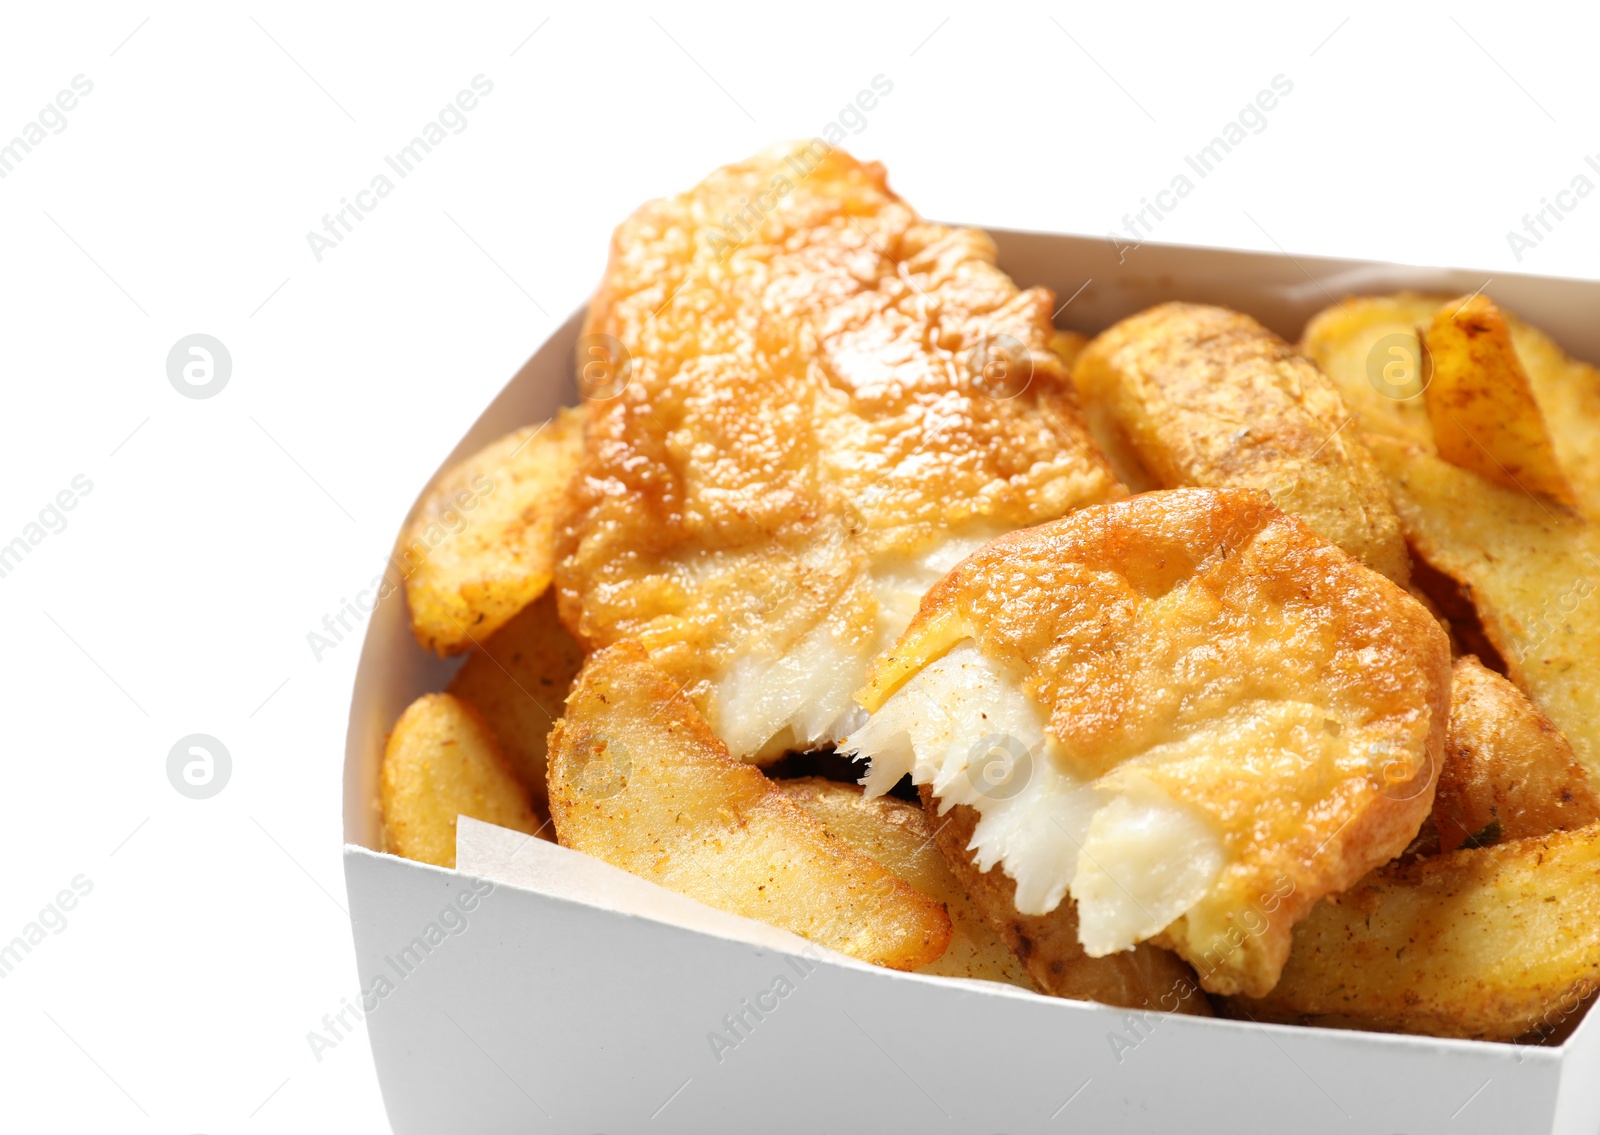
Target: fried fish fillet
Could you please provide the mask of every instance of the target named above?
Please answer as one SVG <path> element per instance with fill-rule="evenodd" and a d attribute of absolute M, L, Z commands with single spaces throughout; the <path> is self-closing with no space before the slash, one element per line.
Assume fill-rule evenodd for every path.
<path fill-rule="evenodd" d="M 1077 358 L 1074 377 L 1096 431 L 1112 454 L 1136 461 L 1142 488 L 1231 487 L 1265 489 L 1277 507 L 1300 517 L 1314 531 L 1403 586 L 1408 580 L 1408 557 L 1382 477 L 1354 431 L 1344 429 L 1353 419 L 1336 386 L 1313 364 L 1249 316 L 1220 307 L 1169 302 L 1123 320 L 1092 340 Z"/>
<path fill-rule="evenodd" d="M 1123 1007 L 1209 1016 L 1212 1008 L 1196 982 L 1194 970 L 1170 951 L 1142 942 L 1132 949 L 1098 958 L 1088 956 L 1079 940 L 1075 906 L 1068 900 L 1046 915 L 1019 914 L 1014 906 L 1015 882 L 1001 870 L 980 871 L 968 849 L 980 817 L 974 808 L 957 804 L 942 816 L 930 784 L 919 789 L 935 841 L 955 878 L 974 904 L 982 909 L 995 931 L 1015 955 L 1040 991 L 1056 996 Z"/>
<path fill-rule="evenodd" d="M 907 624 L 923 591 L 964 555 L 998 533 L 1042 522 L 1122 492 L 1082 423 L 1065 365 L 1051 349 L 1051 293 L 1019 289 L 995 265 L 995 247 L 984 233 L 925 222 L 887 187 L 884 169 L 815 143 L 781 148 L 717 171 L 690 192 L 648 204 L 620 226 L 585 331 L 614 355 L 612 380 L 589 392 L 585 456 L 559 530 L 557 580 L 563 621 L 591 650 L 631 637 L 690 696 L 736 757 L 755 760 L 842 736 L 859 715 L 850 700 L 871 658 Z"/>
<path fill-rule="evenodd" d="M 1014 906 L 1022 914 L 1048 914 L 1071 895 L 1085 952 L 1103 957 L 1147 940 L 1170 947 L 1194 966 L 1208 991 L 1260 995 L 1273 987 L 1288 953 L 1292 926 L 1324 895 L 1337 892 L 1405 849 L 1431 808 L 1449 715 L 1450 661 L 1447 637 L 1426 610 L 1397 585 L 1348 556 L 1254 490 L 1187 489 L 1146 493 L 995 540 L 965 560 L 928 593 L 908 631 L 874 665 L 860 703 L 873 715 L 846 747 L 872 760 L 867 790 L 881 793 L 905 774 L 930 787 L 943 807 L 966 803 L 982 815 L 970 842 L 980 871 L 999 863 L 1016 884 Z"/>

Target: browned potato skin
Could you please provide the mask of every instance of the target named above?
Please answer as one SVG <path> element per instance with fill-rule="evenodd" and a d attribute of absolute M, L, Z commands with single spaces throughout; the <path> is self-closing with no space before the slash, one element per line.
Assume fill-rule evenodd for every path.
<path fill-rule="evenodd" d="M 1419 329 L 1426 327 L 1448 296 L 1406 293 L 1382 296 L 1347 297 L 1313 317 L 1304 330 L 1299 349 L 1314 360 L 1335 382 L 1347 404 L 1359 415 L 1364 433 L 1389 435 L 1432 450 L 1433 435 L 1422 393 L 1400 401 L 1384 395 L 1368 378 L 1369 355 L 1384 337 L 1393 333 L 1409 340 L 1394 357 L 1395 361 L 1421 360 Z M 1600 464 L 1591 457 L 1600 450 L 1600 368 L 1569 358 L 1549 336 L 1504 311 L 1517 359 L 1525 370 L 1561 468 L 1587 516 L 1600 518 Z"/>
<path fill-rule="evenodd" d="M 1543 495 L 1570 505 L 1576 500 L 1560 465 L 1528 376 L 1513 346 L 1508 324 L 1489 297 L 1479 294 L 1445 302 L 1435 313 L 1423 336 L 1429 364 L 1424 400 L 1437 452 L 1444 460 L 1496 483 Z"/>
<path fill-rule="evenodd" d="M 488 445 L 441 476 L 418 505 L 394 558 L 402 565 L 415 636 L 421 645 L 441 655 L 460 653 L 484 641 L 548 588 L 554 573 L 554 523 L 563 495 L 583 453 L 583 411 L 566 409 L 550 422 L 523 428 Z"/>
<path fill-rule="evenodd" d="M 1479 846 L 1578 828 L 1600 819 L 1600 805 L 1571 747 L 1554 725 L 1511 683 L 1468 654 L 1454 662 L 1449 733 L 1433 811 L 1441 851 L 1450 852 L 1469 842 Z"/>
<path fill-rule="evenodd" d="M 1383 296 L 1346 297 L 1313 316 L 1304 329 L 1297 350 L 1314 361 L 1333 382 L 1365 433 L 1383 434 L 1431 447 L 1432 434 L 1421 390 L 1423 364 L 1419 329 L 1427 325 L 1446 296 L 1406 292 Z M 1410 398 L 1397 399 L 1378 389 L 1369 376 L 1369 366 L 1392 367 L 1394 384 L 1414 383 L 1419 391 Z M 1375 361 L 1372 356 L 1381 341 L 1392 335 L 1402 336 L 1405 342 L 1388 345 Z"/>
<path fill-rule="evenodd" d="M 1407 552 L 1381 477 L 1350 424 L 1352 416 L 1333 383 L 1316 366 L 1247 315 L 1217 307 L 1169 302 L 1123 320 L 1096 338 L 1079 354 L 1073 374 L 1091 420 L 1114 462 L 1135 488 L 1234 487 L 1266 489 L 1277 507 L 1300 517 L 1317 533 L 1403 586 L 1409 575 Z M 1129 455 L 1139 468 L 1127 468 Z"/>
<path fill-rule="evenodd" d="M 764 921 L 866 962 L 907 970 L 929 965 L 943 954 L 953 933 L 945 907 L 826 831 L 758 769 L 733 758 L 684 694 L 654 666 L 638 642 L 626 640 L 589 657 L 550 739 L 549 791 L 551 811 L 560 843 L 717 908 Z"/>
<path fill-rule="evenodd" d="M 1101 958 L 1088 958 L 1079 943 L 1077 917 L 1070 897 L 1048 916 L 1019 915 L 1014 906 L 1015 883 L 998 868 L 980 873 L 967 848 L 978 818 L 977 810 L 958 804 L 941 817 L 928 785 L 919 790 L 935 840 L 956 879 L 1022 964 L 1040 991 L 1054 996 L 1130 1008 L 1209 1016 L 1212 1010 L 1189 965 L 1169 951 L 1143 942 L 1133 949 Z"/>
<path fill-rule="evenodd" d="M 1584 828 L 1385 866 L 1337 898 L 1326 899 L 1296 928 L 1289 962 L 1276 988 L 1263 998 L 1231 998 L 1223 1003 L 1227 1014 L 1261 1020 L 1503 1041 L 1556 1030 L 1600 984 L 1600 824 Z"/>
<path fill-rule="evenodd" d="M 890 796 L 867 798 L 859 785 L 812 777 L 775 780 L 777 787 L 834 836 L 904 880 L 926 896 L 944 904 L 950 916 L 953 932 L 949 948 L 938 960 L 915 971 L 919 973 L 997 981 L 1032 990 L 1036 988 L 1019 962 L 955 879 L 935 844 L 933 827 L 919 806 Z"/>
<path fill-rule="evenodd" d="M 477 711 L 451 694 L 428 694 L 415 700 L 400 717 L 390 735 L 380 769 L 379 788 L 384 823 L 385 849 L 392 854 L 448 868 L 455 867 L 457 817 L 462 815 L 522 832 L 535 834 L 540 824 L 521 785 Z"/>
<path fill-rule="evenodd" d="M 1508 675 L 1563 733 L 1592 780 L 1600 773 L 1600 596 L 1600 530 L 1577 515 L 1524 493 L 1488 482 L 1415 446 L 1384 437 L 1369 437 L 1371 451 L 1389 479 L 1394 502 L 1412 548 L 1429 566 L 1458 583 L 1472 602 L 1487 638 L 1506 663 Z"/>
<path fill-rule="evenodd" d="M 563 703 L 584 660 L 584 651 L 559 622 L 554 592 L 549 590 L 473 651 L 447 690 L 476 708 L 482 715 L 539 811 L 547 808 L 546 767 L 548 734 L 562 712 Z"/>

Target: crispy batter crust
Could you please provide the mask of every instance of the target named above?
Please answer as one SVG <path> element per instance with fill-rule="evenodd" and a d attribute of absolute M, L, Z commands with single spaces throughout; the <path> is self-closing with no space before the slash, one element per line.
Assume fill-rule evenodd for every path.
<path fill-rule="evenodd" d="M 1104 422 L 1133 453 L 1153 487 L 1243 487 L 1265 489 L 1279 508 L 1299 516 L 1316 532 L 1402 585 L 1409 576 L 1406 550 L 1384 481 L 1350 424 L 1352 416 L 1333 381 L 1288 344 L 1248 316 L 1224 308 L 1170 302 L 1121 321 L 1092 341 L 1077 359 L 1075 376 L 1093 415 Z"/>
<path fill-rule="evenodd" d="M 926 596 L 916 619 L 891 652 L 877 660 L 861 703 L 873 711 L 902 683 L 961 639 L 972 638 L 986 656 L 1016 673 L 1044 711 L 1070 771 L 1091 780 L 1133 763 L 1171 796 L 1202 811 L 1220 834 L 1227 862 L 1211 892 L 1158 938 L 1195 965 L 1207 990 L 1226 992 L 1270 990 L 1287 955 L 1291 928 L 1321 896 L 1340 890 L 1404 849 L 1431 808 L 1448 715 L 1450 660 L 1447 640 L 1436 622 L 1404 590 L 1358 563 L 1251 490 L 1178 490 L 1148 493 L 999 538 L 965 560 Z"/>
<path fill-rule="evenodd" d="M 688 193 L 647 204 L 616 230 L 609 267 L 591 309 L 586 331 L 620 341 L 630 360 L 615 382 L 590 398 L 586 456 L 560 530 L 557 578 L 563 620 L 592 649 L 632 636 L 717 724 L 708 686 L 741 654 L 781 655 L 822 624 L 865 659 L 877 649 L 878 607 L 866 577 L 876 562 L 925 550 L 949 532 L 986 526 L 1001 530 L 1047 520 L 1121 492 L 1081 422 L 1065 365 L 1050 348 L 1052 295 L 1044 289 L 1021 291 L 995 266 L 993 243 L 980 231 L 925 223 L 887 187 L 884 169 L 817 145 L 785 147 L 718 171 Z"/>

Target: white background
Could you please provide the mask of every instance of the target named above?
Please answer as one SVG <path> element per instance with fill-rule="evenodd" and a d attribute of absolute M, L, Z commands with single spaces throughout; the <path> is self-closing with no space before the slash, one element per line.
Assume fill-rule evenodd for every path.
<path fill-rule="evenodd" d="M 1600 101 L 1593 92 L 1595 24 L 1520 4 L 1409 11 L 1396 4 L 1162 12 L 1157 6 L 927 7 L 885 15 L 858 4 L 601 11 L 536 7 L 398 14 L 389 8 L 11 6 L 0 29 L 0 142 L 19 130 L 80 73 L 94 90 L 0 182 L 5 402 L 0 417 L 0 545 L 82 473 L 94 488 L 0 585 L 7 732 L 0 836 L 0 944 L 82 873 L 94 890 L 0 985 L 0 1124 L 8 1129 L 191 1132 L 387 1130 L 363 1031 L 315 1059 L 305 1037 L 357 990 L 340 866 L 340 762 L 356 640 L 315 658 L 305 636 L 373 578 L 421 482 L 538 341 L 583 300 L 603 265 L 610 228 L 634 206 L 779 139 L 817 134 L 877 74 L 894 85 L 847 148 L 888 164 L 894 186 L 927 216 L 1103 235 L 1160 188 L 1276 74 L 1295 87 L 1254 134 L 1163 221 L 1153 239 L 1574 276 L 1600 273 L 1600 193 L 1586 199 L 1518 265 L 1505 236 L 1600 156 Z M 479 73 L 494 91 L 345 241 L 317 262 L 305 239 Z M 193 331 L 219 337 L 233 356 L 229 385 L 206 401 L 182 397 L 166 379 L 168 349 Z M 167 782 L 167 752 L 181 736 L 215 735 L 232 753 L 233 777 L 214 799 L 188 800 Z"/>

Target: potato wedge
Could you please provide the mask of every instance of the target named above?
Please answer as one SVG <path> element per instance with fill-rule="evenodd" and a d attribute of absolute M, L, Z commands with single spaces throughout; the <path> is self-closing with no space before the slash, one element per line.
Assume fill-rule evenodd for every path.
<path fill-rule="evenodd" d="M 1600 451 L 1600 368 L 1567 357 L 1557 344 L 1542 332 L 1508 315 L 1513 344 L 1529 379 L 1561 467 L 1578 500 L 1578 507 L 1592 520 L 1600 522 L 1600 462 L 1594 458 Z"/>
<path fill-rule="evenodd" d="M 589 657 L 550 740 L 549 800 L 559 842 L 717 908 L 770 923 L 862 960 L 898 969 L 917 969 L 943 955 L 953 933 L 945 907 L 829 833 L 754 767 L 734 759 L 683 693 L 651 664 L 642 645 L 626 639 Z"/>
<path fill-rule="evenodd" d="M 1317 314 L 1306 325 L 1299 347 L 1329 375 L 1352 410 L 1358 413 L 1363 431 L 1394 436 L 1432 450 L 1433 434 L 1423 396 L 1423 357 L 1418 330 L 1428 326 L 1448 296 L 1402 293 L 1388 296 L 1349 297 Z M 1600 368 L 1570 358 L 1544 333 L 1504 311 L 1514 351 L 1527 376 L 1561 468 L 1586 514 L 1600 520 L 1600 463 L 1591 458 L 1600 448 Z"/>
<path fill-rule="evenodd" d="M 386 850 L 393 854 L 447 868 L 454 868 L 457 817 L 463 815 L 532 835 L 541 827 L 527 795 L 479 714 L 471 706 L 449 694 L 429 694 L 415 700 L 398 719 L 388 741 L 380 770 L 380 793 Z"/>
<path fill-rule="evenodd" d="M 549 590 L 490 637 L 470 655 L 447 689 L 479 711 L 538 809 L 547 808 L 546 768 L 547 739 L 585 657 L 582 647 L 569 635 L 557 616 L 555 593 Z"/>
<path fill-rule="evenodd" d="M 1392 436 L 1431 448 L 1432 430 L 1423 400 L 1424 362 L 1420 333 L 1447 297 L 1406 292 L 1387 296 L 1348 297 L 1314 315 L 1304 328 L 1297 350 L 1312 359 L 1330 378 L 1366 433 Z"/>
<path fill-rule="evenodd" d="M 1382 480 L 1355 431 L 1346 428 L 1354 418 L 1335 387 L 1317 368 L 1249 316 L 1218 307 L 1169 302 L 1123 320 L 1093 340 L 1078 357 L 1074 374 L 1094 428 L 1107 434 L 1112 455 L 1133 454 L 1144 474 L 1129 472 L 1137 488 L 1257 488 L 1267 491 L 1278 508 L 1296 515 L 1322 537 L 1404 586 L 1409 577 L 1408 556 Z"/>
<path fill-rule="evenodd" d="M 1409 444 L 1372 436 L 1369 448 L 1389 479 L 1392 497 L 1413 550 L 1436 570 L 1461 585 L 1471 599 L 1486 635 L 1506 664 L 1509 676 L 1564 734 L 1593 782 L 1600 774 L 1600 602 L 1594 597 L 1600 580 L 1600 531 L 1579 517 L 1518 490 L 1498 486 Z"/>
<path fill-rule="evenodd" d="M 1276 988 L 1263 998 L 1228 998 L 1223 1011 L 1252 1019 L 1505 1041 L 1556 1030 L 1600 984 L 1600 824 L 1387 866 L 1336 898 L 1325 899 L 1296 929 L 1289 962 Z"/>
<path fill-rule="evenodd" d="M 1036 988 L 1017 959 L 959 885 L 934 843 L 933 828 L 919 806 L 888 796 L 866 798 L 859 785 L 815 777 L 774 780 L 783 794 L 800 806 L 830 834 L 904 880 L 926 896 L 945 905 L 954 932 L 943 956 L 915 972 L 1003 982 L 1032 990 Z"/>
<path fill-rule="evenodd" d="M 583 411 L 566 409 L 551 421 L 521 429 L 490 444 L 441 476 L 418 505 L 395 556 L 404 573 L 415 635 L 423 646 L 441 655 L 460 653 L 485 640 L 547 589 L 554 573 L 554 512 L 582 454 Z"/>
<path fill-rule="evenodd" d="M 1516 686 L 1468 655 L 1454 662 L 1449 733 L 1432 815 L 1443 853 L 1465 845 L 1480 846 L 1579 828 L 1600 819 L 1600 803 L 1566 739 Z"/>
<path fill-rule="evenodd" d="M 956 804 L 944 816 L 937 815 L 937 802 L 927 785 L 919 789 L 936 842 L 955 878 L 1022 964 L 1040 991 L 1054 996 L 1124 1007 L 1209 1016 L 1212 1009 L 1190 966 L 1170 951 L 1143 942 L 1126 952 L 1091 959 L 1079 944 L 1076 911 L 1070 899 L 1045 916 L 1021 915 L 1014 908 L 1015 883 L 1001 870 L 979 871 L 968 848 L 979 816 L 974 808 Z"/>
<path fill-rule="evenodd" d="M 1479 294 L 1445 302 L 1436 312 L 1423 334 L 1429 373 L 1424 398 L 1438 456 L 1497 484 L 1541 494 L 1566 504 L 1574 503 L 1573 493 L 1562 470 L 1527 374 L 1518 359 L 1506 321 L 1489 297 Z"/>

